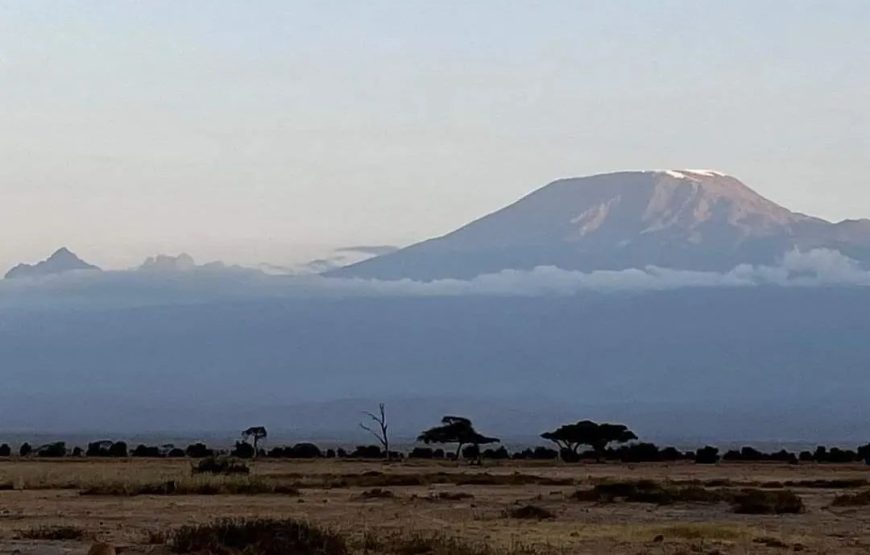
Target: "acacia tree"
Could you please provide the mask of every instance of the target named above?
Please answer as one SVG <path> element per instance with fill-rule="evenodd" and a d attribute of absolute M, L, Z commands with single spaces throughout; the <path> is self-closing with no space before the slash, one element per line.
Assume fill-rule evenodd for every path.
<path fill-rule="evenodd" d="M 376 429 L 371 426 L 364 423 L 359 424 L 360 428 L 368 432 L 376 438 L 382 446 L 388 461 L 390 458 L 390 453 L 388 431 L 388 426 L 385 414 L 385 404 L 380 402 L 378 414 L 367 412 L 363 413 L 372 421 L 377 425 Z"/>
<path fill-rule="evenodd" d="M 244 441 L 248 441 L 248 439 L 253 439 L 254 458 L 256 458 L 258 451 L 258 443 L 261 439 L 265 439 L 268 435 L 265 427 L 259 426 L 255 426 L 247 429 L 242 432 L 242 437 Z"/>
<path fill-rule="evenodd" d="M 544 433 L 541 437 L 555 443 L 561 449 L 564 459 L 566 454 L 570 457 L 575 459 L 579 457 L 579 448 L 584 445 L 590 446 L 595 453 L 597 459 L 599 461 L 610 443 L 625 443 L 639 438 L 624 425 L 616 424 L 598 424 L 588 420 L 562 426 L 553 432 Z"/>
<path fill-rule="evenodd" d="M 418 440 L 426 444 L 434 443 L 439 444 L 457 443 L 456 457 L 458 461 L 462 452 L 462 447 L 466 445 L 474 445 L 478 447 L 482 445 L 496 443 L 500 441 L 499 439 L 485 436 L 482 435 L 475 430 L 470 420 L 464 417 L 450 416 L 446 416 L 442 418 L 441 425 L 425 431 L 418 437 Z"/>

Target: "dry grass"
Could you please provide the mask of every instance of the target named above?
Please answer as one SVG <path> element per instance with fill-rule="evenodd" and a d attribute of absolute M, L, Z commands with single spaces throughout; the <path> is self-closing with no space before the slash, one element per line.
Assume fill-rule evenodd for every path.
<path fill-rule="evenodd" d="M 81 495 L 90 496 L 118 496 L 129 497 L 143 495 L 257 495 L 270 494 L 299 496 L 299 489 L 262 478 L 252 477 L 197 476 L 192 478 L 162 482 L 144 483 L 118 481 L 91 485 L 81 490 Z"/>
<path fill-rule="evenodd" d="M 490 462 L 479 468 L 448 462 L 310 461 L 253 461 L 248 476 L 192 475 L 190 460 L 132 460 L 60 461 L 18 460 L 0 461 L 0 483 L 13 486 L 0 491 L 0 552 L 35 551 L 46 541 L 74 541 L 23 538 L 23 532 L 60 524 L 81 530 L 85 537 L 124 546 L 125 555 L 145 555 L 157 544 L 172 542 L 172 531 L 187 526 L 207 526 L 215 520 L 287 520 L 308 524 L 344 538 L 349 555 L 445 554 L 476 555 L 540 555 L 722 553 L 771 555 L 800 549 L 810 553 L 864 554 L 870 542 L 870 530 L 862 525 L 870 516 L 870 489 L 856 489 L 868 476 L 866 467 L 859 465 L 730 464 L 699 466 L 688 463 L 658 464 L 567 464 L 518 461 Z M 511 518 L 510 512 L 530 506 L 558 516 L 550 518 Z M 744 494 L 748 514 L 735 514 L 732 498 Z M 574 502 L 570 494 L 578 489 L 593 502 Z M 848 517 L 827 507 L 840 504 L 849 508 Z M 853 494 L 854 502 L 834 501 L 839 494 Z M 305 496 L 295 497 L 280 492 L 302 488 Z M 797 508 L 805 512 L 779 517 L 776 513 Z M 80 549 L 80 544 L 60 545 L 65 550 Z"/>

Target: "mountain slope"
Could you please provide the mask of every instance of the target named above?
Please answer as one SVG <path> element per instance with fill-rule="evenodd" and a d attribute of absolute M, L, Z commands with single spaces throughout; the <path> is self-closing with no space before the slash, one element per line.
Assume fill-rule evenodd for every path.
<path fill-rule="evenodd" d="M 741 263 L 771 263 L 791 248 L 833 247 L 860 259 L 870 258 L 870 223 L 865 220 L 836 224 L 790 211 L 762 197 L 735 178 L 712 170 L 666 170 L 622 172 L 555 181 L 505 208 L 469 224 L 449 234 L 339 270 L 331 275 L 367 277 L 386 279 L 411 278 L 417 279 L 462 278 L 508 269 L 527 269 L 546 264 L 576 270 L 620 269 L 652 265 L 695 270 L 725 270 Z"/>
<path fill-rule="evenodd" d="M 4 278 L 9 279 L 44 276 L 79 270 L 88 270 L 99 271 L 99 268 L 84 261 L 65 247 L 59 249 L 47 259 L 38 263 L 33 265 L 27 264 L 19 264 L 7 272 Z"/>

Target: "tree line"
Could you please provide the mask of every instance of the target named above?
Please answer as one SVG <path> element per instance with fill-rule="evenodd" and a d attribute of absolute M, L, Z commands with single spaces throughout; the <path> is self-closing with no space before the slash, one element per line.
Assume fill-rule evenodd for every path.
<path fill-rule="evenodd" d="M 870 444 L 852 450 L 820 446 L 813 451 L 806 451 L 796 454 L 783 450 L 773 453 L 763 453 L 751 447 L 720 453 L 718 448 L 709 446 L 693 451 L 681 451 L 674 447 L 661 448 L 652 443 L 640 442 L 636 434 L 623 424 L 599 423 L 585 420 L 563 425 L 539 436 L 553 444 L 555 448 L 537 447 L 511 453 L 503 446 L 496 448 L 481 448 L 499 443 L 500 439 L 482 434 L 476 430 L 470 419 L 460 416 L 445 416 L 438 425 L 425 430 L 416 439 L 427 447 L 418 446 L 407 452 L 390 450 L 389 428 L 385 407 L 382 403 L 377 412 L 365 413 L 367 420 L 359 426 L 377 439 L 379 445 L 361 445 L 351 450 L 340 448 L 323 449 L 312 443 L 301 443 L 264 449 L 260 444 L 269 437 L 264 425 L 245 428 L 231 450 L 216 450 L 199 441 L 182 448 L 169 444 L 150 446 L 142 444 L 130 449 L 124 441 L 100 441 L 89 443 L 86 449 L 75 447 L 69 450 L 64 442 L 54 442 L 34 448 L 28 443 L 22 444 L 16 453 L 22 457 L 58 458 L 63 457 L 93 457 L 204 458 L 227 454 L 242 459 L 253 459 L 258 457 L 300 459 L 327 458 L 374 459 L 423 459 L 466 460 L 479 463 L 483 460 L 560 460 L 570 463 L 585 461 L 656 462 L 692 461 L 698 464 L 715 464 L 721 461 L 772 461 L 793 464 L 804 462 L 827 463 L 849 463 L 863 461 L 870 466 Z M 0 457 L 9 457 L 14 453 L 8 444 L 1 444 Z M 429 445 L 445 446 L 435 448 Z"/>

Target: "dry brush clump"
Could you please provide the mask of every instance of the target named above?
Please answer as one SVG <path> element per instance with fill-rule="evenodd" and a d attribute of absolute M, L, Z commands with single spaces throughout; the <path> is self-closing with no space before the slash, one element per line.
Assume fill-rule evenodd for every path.
<path fill-rule="evenodd" d="M 170 537 L 169 544 L 174 553 L 208 553 L 218 555 L 227 555 L 241 553 L 252 555 L 347 555 L 349 551 L 343 537 L 331 531 L 306 523 L 290 519 L 227 519 L 204 525 L 185 526 L 175 531 Z"/>
<path fill-rule="evenodd" d="M 192 468 L 192 474 L 209 474 L 232 475 L 247 475 L 251 472 L 247 464 L 237 459 L 231 457 L 211 456 L 198 461 Z"/>
<path fill-rule="evenodd" d="M 731 495 L 731 501 L 734 512 L 740 514 L 760 515 L 767 514 L 798 514 L 805 512 L 805 507 L 801 498 L 790 490 L 767 491 L 755 489 L 744 489 Z"/>
<path fill-rule="evenodd" d="M 507 518 L 523 520 L 548 520 L 555 519 L 556 515 L 552 512 L 544 508 L 533 505 L 524 505 L 511 509 L 507 510 L 503 513 Z"/>
<path fill-rule="evenodd" d="M 543 555 L 544 552 L 523 546 L 515 546 L 511 548 L 497 548 L 482 542 L 476 543 L 463 540 L 443 534 L 433 534 L 415 533 L 411 534 L 395 533 L 388 535 L 379 535 L 369 531 L 357 547 L 365 554 L 370 555 Z"/>
<path fill-rule="evenodd" d="M 84 530 L 80 528 L 72 526 L 43 526 L 19 532 L 18 536 L 23 539 L 34 540 L 69 541 L 75 541 L 84 539 L 86 535 Z"/>
<path fill-rule="evenodd" d="M 832 506 L 837 507 L 858 507 L 870 505 L 870 490 L 868 490 L 853 494 L 847 494 L 836 496 L 832 503 Z"/>
<path fill-rule="evenodd" d="M 650 480 L 611 482 L 599 484 L 588 490 L 579 490 L 571 496 L 575 500 L 607 503 L 621 500 L 632 503 L 647 503 L 661 505 L 669 505 L 677 503 L 703 503 L 707 504 L 730 503 L 736 514 L 794 514 L 803 512 L 805 508 L 802 499 L 790 490 L 779 489 L 772 491 L 757 489 L 741 489 L 737 490 L 728 488 L 712 489 L 694 485 L 684 486 L 657 482 Z"/>

